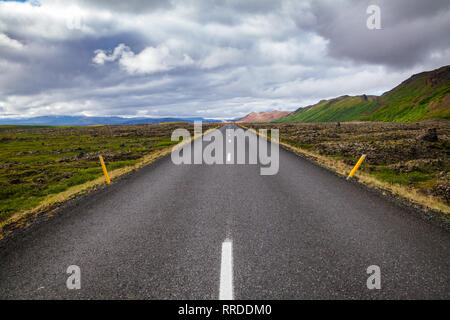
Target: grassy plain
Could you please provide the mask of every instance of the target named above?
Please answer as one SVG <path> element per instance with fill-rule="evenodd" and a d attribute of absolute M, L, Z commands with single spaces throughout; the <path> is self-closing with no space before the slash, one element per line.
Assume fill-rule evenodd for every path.
<path fill-rule="evenodd" d="M 128 125 L 71 127 L 33 126 L 0 126 L 0 225 L 17 213 L 33 209 L 41 204 L 49 197 L 59 194 L 64 194 L 67 190 L 101 178 L 103 174 L 98 158 L 101 154 L 105 160 L 108 171 L 134 166 L 145 157 L 151 156 L 178 143 L 170 140 L 172 132 L 177 128 L 187 128 L 193 136 L 193 125 L 186 123 L 171 123 L 155 125 Z M 218 124 L 203 124 L 203 129 L 206 130 Z"/>

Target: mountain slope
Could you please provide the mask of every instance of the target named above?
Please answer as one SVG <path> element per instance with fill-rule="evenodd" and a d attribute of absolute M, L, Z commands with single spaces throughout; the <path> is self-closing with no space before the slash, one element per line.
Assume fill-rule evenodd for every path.
<path fill-rule="evenodd" d="M 361 118 L 362 120 L 381 121 L 416 121 L 431 118 L 443 118 L 450 119 L 450 66 L 446 66 L 435 70 L 414 75 L 393 89 L 385 93 L 381 97 L 381 105 Z"/>
<path fill-rule="evenodd" d="M 274 110 L 275 111 L 269 112 L 253 112 L 235 121 L 235 122 L 239 123 L 252 122 L 263 122 L 275 120 L 281 117 L 287 116 L 291 112 Z"/>
<path fill-rule="evenodd" d="M 300 108 L 288 116 L 276 120 L 276 122 L 320 122 L 361 120 L 393 122 L 405 122 L 418 121 L 431 118 L 439 118 L 450 119 L 450 66 L 445 66 L 435 70 L 414 75 L 396 87 L 380 96 L 344 96 L 327 100 L 323 100 L 313 105 L 304 108 Z"/>
<path fill-rule="evenodd" d="M 317 122 L 340 121 L 350 121 L 372 110 L 378 106 L 378 97 L 361 95 L 363 96 L 344 96 L 328 100 L 323 100 L 314 105 L 299 109 L 286 117 L 278 119 L 277 122 Z"/>

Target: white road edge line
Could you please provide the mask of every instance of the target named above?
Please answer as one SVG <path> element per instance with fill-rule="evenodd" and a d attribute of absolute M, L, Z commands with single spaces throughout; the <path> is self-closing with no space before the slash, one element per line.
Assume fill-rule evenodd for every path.
<path fill-rule="evenodd" d="M 219 300 L 233 300 L 233 271 L 232 244 L 232 240 L 226 239 L 222 244 L 221 268 L 220 275 L 220 283 L 219 296 Z"/>

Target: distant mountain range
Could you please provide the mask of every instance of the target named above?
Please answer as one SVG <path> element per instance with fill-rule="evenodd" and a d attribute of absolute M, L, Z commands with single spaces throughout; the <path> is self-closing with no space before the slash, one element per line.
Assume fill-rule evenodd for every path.
<path fill-rule="evenodd" d="M 274 110 L 276 111 L 268 112 L 253 112 L 239 119 L 238 119 L 234 121 L 238 123 L 253 122 L 265 122 L 275 120 L 280 118 L 286 116 L 292 112 Z"/>
<path fill-rule="evenodd" d="M 301 108 L 286 116 L 275 120 L 275 122 L 321 122 L 344 121 L 360 120 L 392 122 L 406 122 L 417 121 L 434 118 L 450 119 L 450 66 L 445 66 L 438 69 L 414 75 L 396 87 L 380 96 L 370 96 L 366 95 L 352 96 L 347 95 L 327 100 L 322 100 L 316 104 Z"/>
<path fill-rule="evenodd" d="M 218 120 L 205 119 L 200 117 L 182 118 L 173 118 L 169 117 L 163 118 L 146 118 L 142 117 L 138 118 L 110 117 L 99 117 L 77 116 L 38 116 L 40 117 L 22 118 L 10 118 L 0 119 L 0 125 L 45 125 L 68 126 L 105 125 L 139 124 L 155 124 L 167 122 L 192 122 L 196 121 L 211 122 L 222 122 Z"/>

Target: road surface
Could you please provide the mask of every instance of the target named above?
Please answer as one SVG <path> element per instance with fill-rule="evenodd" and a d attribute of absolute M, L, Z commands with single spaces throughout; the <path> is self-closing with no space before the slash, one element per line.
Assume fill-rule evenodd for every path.
<path fill-rule="evenodd" d="M 66 205 L 54 216 L 0 242 L 0 299 L 214 299 L 223 298 L 246 299 L 375 299 L 450 298 L 450 238 L 447 232 L 420 219 L 408 210 L 284 150 L 280 150 L 280 168 L 277 175 L 267 176 L 260 175 L 260 165 L 174 165 L 169 155 L 103 189 Z M 81 290 L 69 290 L 66 285 L 69 265 L 78 265 L 81 271 Z M 367 285 L 367 268 L 372 265 L 380 266 L 381 289 L 368 290 Z M 223 132 L 232 124 L 218 129 Z M 224 132 L 224 145 L 228 143 Z"/>

